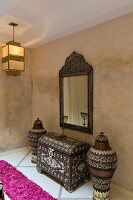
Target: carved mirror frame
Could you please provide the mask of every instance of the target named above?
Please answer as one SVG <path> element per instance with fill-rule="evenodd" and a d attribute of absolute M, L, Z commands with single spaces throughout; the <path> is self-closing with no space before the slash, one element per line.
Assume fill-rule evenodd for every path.
<path fill-rule="evenodd" d="M 60 99 L 60 127 L 62 127 L 75 130 L 83 132 L 90 134 L 93 134 L 93 70 L 92 66 L 85 62 L 85 60 L 83 56 L 75 52 L 73 52 L 70 56 L 66 58 L 65 65 L 60 69 L 59 74 L 59 81 Z M 63 78 L 65 77 L 76 76 L 80 76 L 82 75 L 87 75 L 88 77 L 88 126 L 86 127 L 65 123 L 63 123 L 64 117 L 64 95 L 63 82 Z"/>

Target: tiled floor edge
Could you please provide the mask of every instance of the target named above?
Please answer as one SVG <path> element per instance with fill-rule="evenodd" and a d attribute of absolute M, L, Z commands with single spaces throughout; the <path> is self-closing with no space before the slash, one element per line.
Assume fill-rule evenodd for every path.
<path fill-rule="evenodd" d="M 24 146 L 26 147 L 18 148 L 17 148 L 10 150 L 2 152 L 0 152 L 0 155 L 3 156 L 8 154 L 12 154 L 12 153 L 16 152 L 16 150 L 19 152 L 25 150 L 26 148 L 28 152 L 31 148 L 29 147 L 31 146 Z"/>
<path fill-rule="evenodd" d="M 17 165 L 16 167 L 20 167 L 19 166 L 26 157 L 31 151 L 30 149 L 27 153 Z"/>
<path fill-rule="evenodd" d="M 61 185 L 60 188 L 58 196 L 58 200 L 60 200 L 61 199 L 62 187 Z"/>
<path fill-rule="evenodd" d="M 92 200 L 92 198 L 60 198 L 57 200 Z"/>

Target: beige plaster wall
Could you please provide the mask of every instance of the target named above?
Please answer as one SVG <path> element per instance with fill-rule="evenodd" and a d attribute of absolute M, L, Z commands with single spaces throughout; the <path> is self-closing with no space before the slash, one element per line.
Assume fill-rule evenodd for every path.
<path fill-rule="evenodd" d="M 69 130 L 65 130 L 66 135 L 92 143 L 96 135 L 101 131 L 105 132 L 109 139 L 112 147 L 116 150 L 118 157 L 118 166 L 113 179 L 114 182 L 127 189 L 133 191 L 133 13 L 130 14 L 103 24 L 93 27 L 89 29 L 52 42 L 34 49 L 33 54 L 33 67 L 32 71 L 33 81 L 33 109 L 32 122 L 38 117 L 41 118 L 46 129 L 49 131 L 61 132 L 59 125 L 59 90 L 58 73 L 60 69 L 64 64 L 66 58 L 74 51 L 75 51 L 83 55 L 87 62 L 93 66 L 94 72 L 94 132 L 93 136 L 87 134 Z"/>
<path fill-rule="evenodd" d="M 29 145 L 27 141 L 27 137 L 28 131 L 31 126 L 31 109 L 32 99 L 31 101 L 32 96 L 31 94 L 32 90 L 31 67 L 31 50 L 27 49 L 25 53 L 26 58 L 25 59 L 25 72 L 22 72 L 20 76 L 6 76 L 6 73 L 0 70 L 0 147 L 0 151 L 3 151 L 11 149 L 18 148 Z M 0 52 L 0 60 L 1 58 L 1 50 Z M 1 62 L 0 64 L 0 68 L 1 70 Z"/>

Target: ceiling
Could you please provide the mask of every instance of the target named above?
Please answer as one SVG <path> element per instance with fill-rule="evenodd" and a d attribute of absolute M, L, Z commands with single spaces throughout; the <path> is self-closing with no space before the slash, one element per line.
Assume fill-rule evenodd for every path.
<path fill-rule="evenodd" d="M 72 0 L 0 0 L 0 42 L 7 42 L 12 40 L 12 27 L 8 25 L 11 21 L 20 24 L 15 29 L 15 41 L 26 47 L 31 47 L 33 48 L 53 40 L 69 35 L 73 33 L 104 22 L 112 19 L 126 14 L 133 11 L 133 0 Z"/>

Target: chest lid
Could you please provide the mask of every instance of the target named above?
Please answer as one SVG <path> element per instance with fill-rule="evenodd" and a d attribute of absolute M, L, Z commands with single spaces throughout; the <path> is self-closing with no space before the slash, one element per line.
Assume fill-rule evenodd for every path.
<path fill-rule="evenodd" d="M 89 148 L 89 144 L 76 139 L 75 139 L 65 136 L 60 135 L 56 133 L 50 132 L 40 137 L 40 139 L 38 141 L 39 144 L 43 145 L 43 144 L 48 146 L 54 149 L 65 153 L 66 154 L 67 154 L 71 155 L 76 154 L 82 151 L 87 151 Z"/>

